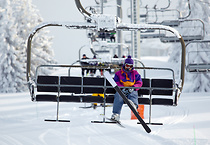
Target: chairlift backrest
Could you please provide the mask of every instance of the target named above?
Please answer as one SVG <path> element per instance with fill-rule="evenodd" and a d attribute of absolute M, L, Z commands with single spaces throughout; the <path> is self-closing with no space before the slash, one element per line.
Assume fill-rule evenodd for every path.
<path fill-rule="evenodd" d="M 37 84 L 40 84 L 37 88 L 38 91 L 41 92 L 58 92 L 58 86 L 57 86 L 59 81 L 58 76 L 38 76 L 37 80 Z M 52 85 L 53 86 L 49 86 L 49 84 Z M 44 85 L 48 84 L 47 86 Z"/>
<path fill-rule="evenodd" d="M 81 79 L 80 77 L 74 77 L 62 76 L 60 79 L 60 84 L 64 86 L 59 89 L 61 90 L 59 91 L 64 92 L 73 93 L 77 94 L 81 93 L 81 88 L 79 87 L 75 87 L 82 84 Z M 73 85 L 71 86 L 65 86 L 66 85 Z"/>
<path fill-rule="evenodd" d="M 97 86 L 103 86 L 104 82 L 104 78 L 92 78 L 84 77 L 83 80 L 83 82 L 84 80 L 83 85 L 87 85 L 96 86 L 94 87 L 84 87 L 83 90 L 84 93 L 99 93 L 103 94 L 104 93 L 104 89 L 100 87 L 101 88 L 97 88 Z"/>
<path fill-rule="evenodd" d="M 171 96 L 173 94 L 173 90 L 163 90 L 160 88 L 173 88 L 173 80 L 171 79 L 152 79 L 151 82 L 151 87 L 152 87 L 154 88 L 152 92 L 153 95 L 167 95 Z M 158 89 L 155 89 L 156 88 Z"/>

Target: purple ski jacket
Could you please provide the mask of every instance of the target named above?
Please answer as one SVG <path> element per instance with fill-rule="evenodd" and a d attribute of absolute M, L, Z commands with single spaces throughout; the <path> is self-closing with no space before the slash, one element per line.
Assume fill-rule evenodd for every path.
<path fill-rule="evenodd" d="M 133 68 L 131 71 L 127 72 L 123 69 L 125 68 L 122 68 L 122 69 L 116 72 L 114 78 L 115 81 L 118 86 L 133 87 L 141 87 L 143 84 L 140 74 L 135 70 Z M 135 89 L 138 90 L 140 89 Z"/>

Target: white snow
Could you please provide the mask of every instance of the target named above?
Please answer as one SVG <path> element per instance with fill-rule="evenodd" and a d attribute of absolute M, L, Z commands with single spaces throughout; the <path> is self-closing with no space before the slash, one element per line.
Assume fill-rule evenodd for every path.
<path fill-rule="evenodd" d="M 133 144 L 139 144 L 146 145 L 150 144 L 171 145 L 188 145 L 192 144 L 201 145 L 208 145 L 210 142 L 209 135 L 210 137 L 210 111 L 209 113 L 210 108 L 209 104 L 210 100 L 210 93 L 184 93 L 182 94 L 177 107 L 155 106 L 152 107 L 152 122 L 160 122 L 165 125 L 149 125 L 152 131 L 150 134 L 147 134 L 140 124 L 136 124 L 137 120 L 130 120 L 130 109 L 124 105 L 121 120 L 125 128 L 122 128 L 114 124 L 94 124 L 90 122 L 93 120 L 97 120 L 102 121 L 102 116 L 100 115 L 103 111 L 102 107 L 95 110 L 91 109 L 82 109 L 78 107 L 85 105 L 81 103 L 60 103 L 60 119 L 71 120 L 71 123 L 51 122 L 45 122 L 44 119 L 55 119 L 56 111 L 56 103 L 48 103 L 38 102 L 38 103 L 30 101 L 30 97 L 29 93 L 18 93 L 16 94 L 0 94 L 0 142 L 1 145 L 26 145 L 30 144 L 37 145 L 54 145 L 58 144 L 65 145 L 85 145 L 83 144 L 92 145 L 113 145 L 118 144 L 122 145 Z M 145 121 L 148 122 L 148 106 L 145 106 Z M 106 109 L 107 116 L 110 116 L 112 108 L 110 107 Z"/>

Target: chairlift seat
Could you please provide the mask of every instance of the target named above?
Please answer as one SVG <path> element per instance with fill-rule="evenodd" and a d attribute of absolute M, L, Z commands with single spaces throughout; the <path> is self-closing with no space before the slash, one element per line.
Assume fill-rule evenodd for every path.
<path fill-rule="evenodd" d="M 109 53 L 111 51 L 107 50 L 95 50 L 96 53 Z"/>
<path fill-rule="evenodd" d="M 44 101 L 49 102 L 57 102 L 57 95 L 41 94 L 40 95 L 36 95 L 36 101 L 41 101 L 46 102 Z"/>
<path fill-rule="evenodd" d="M 140 97 L 139 96 L 138 101 L 139 104 L 148 105 L 150 104 L 150 99 L 148 98 Z"/>
<path fill-rule="evenodd" d="M 162 37 L 160 38 L 161 42 L 165 43 L 170 42 L 179 42 L 179 39 L 177 37 L 173 36 L 165 36 L 167 37 Z M 194 35 L 192 36 L 182 36 L 185 42 L 196 40 L 203 40 L 203 36 L 201 35 Z"/>
<path fill-rule="evenodd" d="M 151 33 L 156 31 L 153 29 L 145 29 L 147 30 L 142 30 L 139 32 L 144 33 Z"/>
<path fill-rule="evenodd" d="M 97 103 L 103 103 L 104 101 L 103 97 L 99 96 L 83 96 L 82 98 L 82 102 L 83 102 L 92 103 L 90 102 Z"/>
<path fill-rule="evenodd" d="M 140 14 L 140 18 L 146 18 L 147 16 L 147 14 Z"/>
<path fill-rule="evenodd" d="M 37 86 L 39 86 L 39 83 L 44 83 L 50 87 L 51 84 L 56 85 L 52 90 L 48 88 L 44 90 L 54 93 L 55 89 L 57 90 L 57 94 L 40 94 L 39 90 L 43 91 L 43 89 L 37 89 L 37 93 L 38 93 L 35 97 L 34 101 L 40 101 L 57 102 L 57 117 L 58 119 L 59 105 L 60 102 L 93 103 L 114 103 L 114 98 L 115 90 L 111 85 L 105 78 L 85 77 L 81 77 L 59 76 L 38 76 L 37 79 Z M 151 111 L 151 105 L 170 105 L 170 106 L 174 105 L 173 99 L 163 97 L 159 98 L 156 98 L 155 95 L 160 95 L 164 96 L 173 95 L 173 80 L 169 79 L 154 79 L 142 78 L 143 85 L 138 91 L 138 104 L 145 105 L 150 105 L 150 113 Z M 105 96 L 97 95 L 93 95 L 94 93 L 102 94 Z M 151 114 L 150 119 L 151 121 Z"/>
<path fill-rule="evenodd" d="M 164 21 L 160 24 L 172 27 L 178 27 L 180 25 L 180 21 L 178 20 L 172 20 L 168 21 Z"/>
<path fill-rule="evenodd" d="M 173 80 L 169 79 L 152 79 L 151 82 L 152 91 L 152 95 L 165 95 L 172 96 L 173 94 Z"/>
<path fill-rule="evenodd" d="M 143 78 L 142 80 L 143 84 L 141 88 L 138 90 L 138 94 L 139 96 L 142 95 L 149 95 L 150 93 L 150 89 L 147 88 L 150 88 L 150 79 Z"/>
<path fill-rule="evenodd" d="M 112 95 L 107 95 L 106 98 L 106 103 L 113 103 L 114 101 L 114 94 Z"/>
<path fill-rule="evenodd" d="M 143 39 L 156 38 L 160 38 L 165 37 L 165 34 L 158 34 L 160 33 L 156 34 L 144 34 L 146 33 L 142 34 L 141 33 L 140 38 Z"/>
<path fill-rule="evenodd" d="M 81 84 L 81 77 L 75 77 L 61 76 L 60 79 L 60 85 L 61 83 L 60 91 L 63 92 L 74 93 L 78 94 L 81 93 L 81 86 L 80 88 Z"/>
<path fill-rule="evenodd" d="M 58 80 L 59 82 L 58 76 L 38 76 L 37 79 L 37 91 L 42 92 L 58 92 Z"/>
<path fill-rule="evenodd" d="M 106 94 L 115 94 L 117 92 L 115 90 L 109 82 L 110 81 L 106 80 L 106 88 L 107 86 L 106 90 Z"/>
<path fill-rule="evenodd" d="M 60 95 L 59 100 L 61 102 L 81 102 L 81 97 L 80 96 L 66 95 Z"/>
<path fill-rule="evenodd" d="M 173 104 L 173 99 L 159 98 L 153 98 L 152 100 L 152 104 L 155 105 L 167 105 L 172 106 Z"/>
<path fill-rule="evenodd" d="M 210 64 L 198 63 L 200 64 L 188 64 L 186 68 L 187 71 L 190 72 L 209 72 L 210 70 Z"/>
<path fill-rule="evenodd" d="M 104 87 L 104 78 L 100 78 L 88 77 L 84 77 L 83 80 L 83 93 L 99 93 L 103 94 L 104 92 L 103 85 Z"/>

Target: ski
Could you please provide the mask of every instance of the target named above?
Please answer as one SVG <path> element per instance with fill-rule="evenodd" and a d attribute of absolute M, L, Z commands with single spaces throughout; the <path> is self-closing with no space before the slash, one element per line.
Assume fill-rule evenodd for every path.
<path fill-rule="evenodd" d="M 120 121 L 114 120 L 110 118 L 106 118 L 108 117 L 105 118 L 111 122 L 108 123 L 115 123 L 120 126 L 120 127 L 125 128 L 121 123 Z"/>
<path fill-rule="evenodd" d="M 117 92 L 118 92 L 121 97 L 122 97 L 124 101 L 129 107 L 140 122 L 143 127 L 148 134 L 149 132 L 150 134 L 151 130 L 148 126 L 140 116 L 136 110 L 130 103 L 125 95 L 117 85 L 115 81 L 113 79 L 108 71 L 105 71 L 104 74 L 105 77 L 116 91 Z"/>
<path fill-rule="evenodd" d="M 78 108 L 87 109 L 91 108 L 95 109 L 99 107 L 112 107 L 112 105 L 104 105 L 106 106 L 102 105 L 98 105 L 96 106 L 93 105 L 89 106 L 80 107 Z"/>
<path fill-rule="evenodd" d="M 85 109 L 93 108 L 93 106 L 86 106 L 82 107 L 78 107 L 80 108 Z"/>

